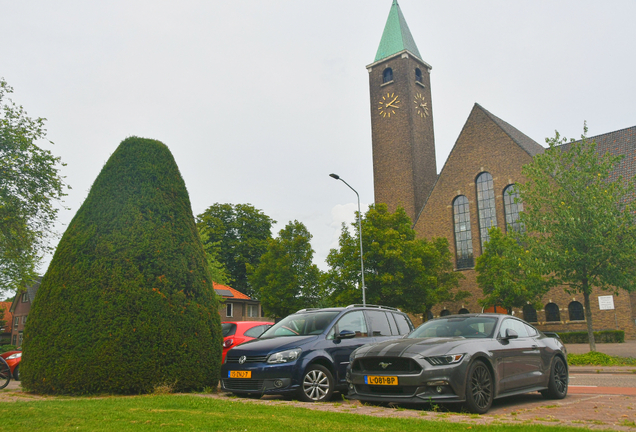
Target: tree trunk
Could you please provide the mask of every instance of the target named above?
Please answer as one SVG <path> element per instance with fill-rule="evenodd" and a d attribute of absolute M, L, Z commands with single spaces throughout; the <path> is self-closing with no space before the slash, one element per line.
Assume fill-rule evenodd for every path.
<path fill-rule="evenodd" d="M 583 291 L 584 299 L 584 303 L 586 319 L 588 335 L 590 348 L 590 351 L 596 351 L 596 346 L 593 332 L 592 315 L 590 303 L 590 295 L 587 289 Z"/>

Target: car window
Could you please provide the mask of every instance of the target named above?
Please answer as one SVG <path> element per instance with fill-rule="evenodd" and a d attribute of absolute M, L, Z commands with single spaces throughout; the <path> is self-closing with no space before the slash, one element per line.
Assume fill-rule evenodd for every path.
<path fill-rule="evenodd" d="M 519 338 L 523 338 L 528 337 L 528 333 L 525 324 L 515 319 L 505 319 L 502 324 L 499 333 L 500 337 L 505 337 L 507 328 L 509 328 L 517 332 Z"/>
<path fill-rule="evenodd" d="M 325 312 L 302 313 L 293 314 L 288 316 L 270 328 L 259 337 L 264 338 L 284 336 L 300 336 L 319 334 L 324 332 L 339 313 L 338 311 L 323 311 Z"/>
<path fill-rule="evenodd" d="M 354 311 L 346 314 L 340 318 L 335 327 L 337 332 L 339 333 L 344 330 L 347 330 L 355 332 L 355 337 L 368 337 L 367 325 L 365 321 L 363 311 Z M 331 331 L 329 335 L 329 339 L 333 338 L 335 332 Z"/>
<path fill-rule="evenodd" d="M 234 335 L 236 331 L 237 326 L 233 323 L 222 323 L 222 336 L 225 337 Z"/>
<path fill-rule="evenodd" d="M 444 317 L 428 321 L 409 334 L 408 338 L 443 337 L 487 338 L 489 338 L 493 336 L 497 318 L 484 316 L 474 316 L 470 317 Z"/>
<path fill-rule="evenodd" d="M 385 312 L 381 311 L 366 311 L 367 316 L 369 319 L 373 337 L 374 336 L 391 336 L 392 334 L 387 317 Z"/>
<path fill-rule="evenodd" d="M 404 315 L 396 313 L 392 314 L 397 324 L 398 328 L 398 332 L 400 335 L 404 335 L 410 332 L 411 331 L 411 327 L 410 327 L 406 317 Z"/>
<path fill-rule="evenodd" d="M 245 331 L 244 335 L 250 337 L 257 338 L 266 330 L 272 325 L 260 325 L 252 328 L 246 331 Z"/>
<path fill-rule="evenodd" d="M 538 335 L 538 331 L 533 327 L 529 325 L 524 323 L 524 325 L 528 334 L 528 336 L 533 337 Z"/>

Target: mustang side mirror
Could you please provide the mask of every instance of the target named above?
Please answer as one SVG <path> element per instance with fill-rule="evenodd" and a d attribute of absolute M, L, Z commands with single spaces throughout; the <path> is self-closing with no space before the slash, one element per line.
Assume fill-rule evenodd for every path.
<path fill-rule="evenodd" d="M 505 338 L 503 338 L 507 340 L 511 339 L 515 339 L 518 338 L 518 333 L 514 330 L 510 328 L 509 328 L 507 330 L 506 328 Z"/>
<path fill-rule="evenodd" d="M 354 338 L 356 335 L 357 334 L 353 331 L 349 330 L 343 330 L 337 335 L 338 339 L 343 339 Z"/>

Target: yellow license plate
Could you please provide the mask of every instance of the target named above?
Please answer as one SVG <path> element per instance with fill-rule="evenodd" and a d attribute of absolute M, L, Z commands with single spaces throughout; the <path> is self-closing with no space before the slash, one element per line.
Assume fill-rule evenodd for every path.
<path fill-rule="evenodd" d="M 251 378 L 251 371 L 229 371 L 228 374 L 228 378 L 240 378 L 244 379 L 247 378 Z"/>
<path fill-rule="evenodd" d="M 398 377 L 394 376 L 365 376 L 365 384 L 374 385 L 398 385 Z"/>

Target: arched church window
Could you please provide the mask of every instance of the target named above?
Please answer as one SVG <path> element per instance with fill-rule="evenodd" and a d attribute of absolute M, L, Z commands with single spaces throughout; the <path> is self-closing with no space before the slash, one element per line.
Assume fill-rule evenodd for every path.
<path fill-rule="evenodd" d="M 469 202 L 465 195 L 459 195 L 453 202 L 454 229 L 456 252 L 456 265 L 457 269 L 462 269 L 474 267 L 473 251 L 472 246 L 472 238 L 470 221 Z"/>
<path fill-rule="evenodd" d="M 468 309 L 464 308 L 461 308 L 458 312 L 458 314 L 468 314 L 470 313 Z"/>
<path fill-rule="evenodd" d="M 506 186 L 503 192 L 504 204 L 504 209 L 506 220 L 506 228 L 508 231 L 521 232 L 523 231 L 523 227 L 519 220 L 520 212 L 523 212 L 523 204 L 520 200 L 520 195 L 514 184 Z"/>
<path fill-rule="evenodd" d="M 569 319 L 571 321 L 583 321 L 585 320 L 584 311 L 583 305 L 579 302 L 577 301 L 573 301 L 568 305 Z"/>
<path fill-rule="evenodd" d="M 446 309 L 445 309 L 441 311 L 440 315 L 441 317 L 450 315 L 450 311 Z"/>
<path fill-rule="evenodd" d="M 482 172 L 477 178 L 476 182 L 480 235 L 482 250 L 485 242 L 489 240 L 488 230 L 492 227 L 496 227 L 497 225 L 495 202 L 494 187 L 492 175 L 487 172 Z"/>
<path fill-rule="evenodd" d="M 422 83 L 422 73 L 420 69 L 418 68 L 415 69 L 416 82 Z"/>
<path fill-rule="evenodd" d="M 389 82 L 393 80 L 393 72 L 391 68 L 386 68 L 383 73 L 383 83 L 385 83 Z"/>
<path fill-rule="evenodd" d="M 537 314 L 535 308 L 531 305 L 528 304 L 523 307 L 523 319 L 527 322 L 537 322 Z"/>
<path fill-rule="evenodd" d="M 560 312 L 558 306 L 554 303 L 548 303 L 545 307 L 546 321 L 549 322 L 556 322 L 560 321 Z"/>

